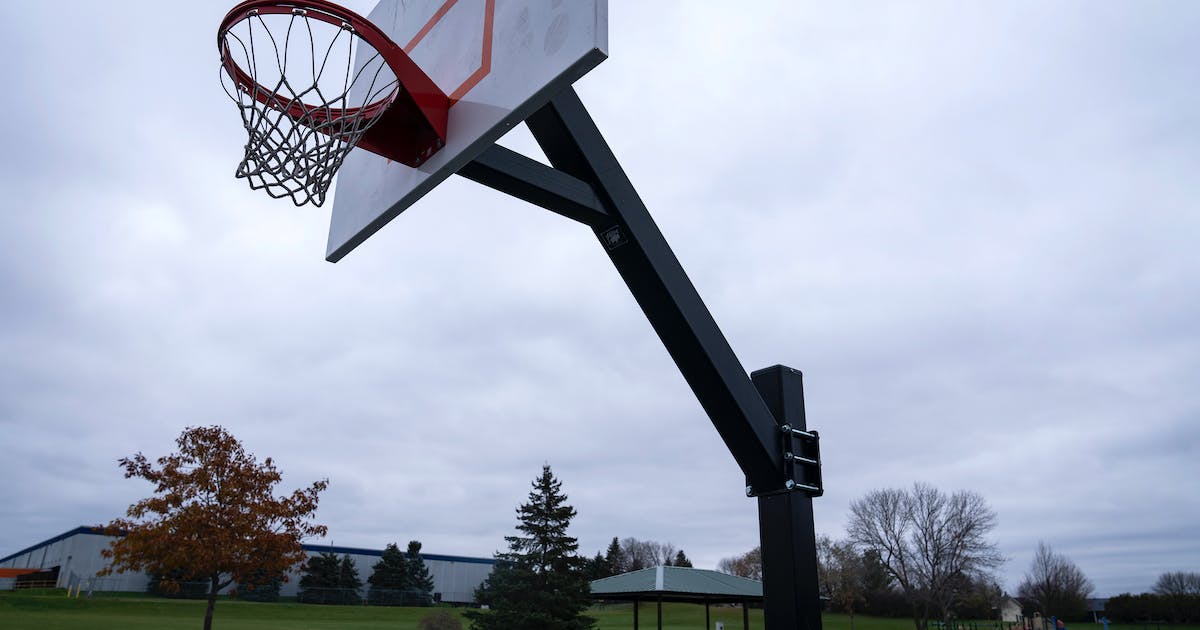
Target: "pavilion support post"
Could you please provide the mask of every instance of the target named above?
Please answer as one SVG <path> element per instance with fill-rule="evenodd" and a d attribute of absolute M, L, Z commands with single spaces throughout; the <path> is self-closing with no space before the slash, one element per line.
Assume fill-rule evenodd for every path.
<path fill-rule="evenodd" d="M 706 630 L 711 629 L 710 610 L 710 603 L 706 599 L 705 604 L 705 626 Z"/>
<path fill-rule="evenodd" d="M 639 614 L 640 602 L 636 597 L 633 601 L 634 609 L 633 608 L 634 618 L 634 630 L 639 630 Z"/>
<path fill-rule="evenodd" d="M 657 626 L 658 630 L 662 630 L 663 625 L 662 622 L 662 606 L 663 602 L 661 594 L 659 595 L 657 601 Z"/>
<path fill-rule="evenodd" d="M 744 601 L 742 603 L 743 620 L 743 624 L 744 630 L 749 630 L 748 602 Z"/>

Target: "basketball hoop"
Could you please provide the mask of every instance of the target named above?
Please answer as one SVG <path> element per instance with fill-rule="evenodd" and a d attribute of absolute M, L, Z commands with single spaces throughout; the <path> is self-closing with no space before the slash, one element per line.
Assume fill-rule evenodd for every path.
<path fill-rule="evenodd" d="M 235 176 L 247 179 L 252 189 L 263 189 L 274 198 L 289 197 L 298 206 L 311 202 L 320 207 L 335 175 L 349 151 L 358 146 L 415 169 L 445 145 L 449 99 L 405 52 L 377 27 L 355 13 L 324 0 L 246 0 L 229 12 L 221 24 L 217 39 L 222 68 L 222 85 L 239 109 L 248 140 Z M 368 46 L 374 54 L 359 54 L 360 64 L 353 63 L 354 47 Z"/>

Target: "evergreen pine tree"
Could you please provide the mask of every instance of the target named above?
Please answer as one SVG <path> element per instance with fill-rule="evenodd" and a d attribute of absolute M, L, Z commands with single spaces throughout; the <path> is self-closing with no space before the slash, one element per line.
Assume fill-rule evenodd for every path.
<path fill-rule="evenodd" d="M 601 579 L 610 575 L 610 571 L 608 569 L 606 560 L 602 553 L 598 552 L 595 557 L 586 561 L 586 566 L 585 571 L 589 580 Z"/>
<path fill-rule="evenodd" d="M 355 565 L 349 554 L 344 554 L 339 565 L 337 584 L 339 595 L 337 603 L 346 604 L 356 604 L 361 603 L 360 591 L 362 584 Z"/>
<path fill-rule="evenodd" d="M 380 561 L 373 565 L 373 571 L 368 580 L 369 586 L 367 599 L 369 604 L 398 606 L 402 604 L 401 597 L 404 590 L 409 587 L 408 576 L 408 566 L 404 556 L 395 543 L 389 543 L 383 552 Z"/>
<path fill-rule="evenodd" d="M 498 562 L 491 575 L 476 592 L 477 601 L 490 609 L 466 611 L 474 630 L 591 630 L 596 620 L 583 615 L 590 602 L 589 584 L 583 569 L 583 561 L 577 556 L 578 542 L 566 534 L 570 521 L 576 514 L 575 509 L 566 503 L 567 496 L 561 493 L 561 482 L 554 478 L 549 465 L 544 465 L 541 476 L 533 482 L 528 502 L 518 508 L 518 536 L 505 536 L 509 551 L 496 554 Z"/>
<path fill-rule="evenodd" d="M 180 570 L 175 570 L 164 573 L 148 572 L 147 594 L 176 599 L 207 599 L 210 583 L 203 581 L 188 581 L 183 578 L 184 572 Z M 164 588 L 164 582 L 173 582 L 179 586 L 176 590 L 169 587 Z"/>
<path fill-rule="evenodd" d="M 677 567 L 686 567 L 690 568 L 694 566 L 693 565 L 689 558 L 686 555 L 683 550 L 679 550 L 676 555 L 672 564 Z"/>
<path fill-rule="evenodd" d="M 251 579 L 237 585 L 236 593 L 238 598 L 244 601 L 267 602 L 278 602 L 282 582 L 282 576 L 278 574 L 270 574 L 263 570 L 253 572 Z"/>
<path fill-rule="evenodd" d="M 337 556 L 331 552 L 324 552 L 309 557 L 302 569 L 302 575 L 299 582 L 298 602 L 307 603 L 315 603 L 320 604 L 337 603 L 338 599 L 336 595 L 338 583 L 339 563 Z"/>
<path fill-rule="evenodd" d="M 427 566 L 420 554 L 422 545 L 419 541 L 413 540 L 408 543 L 406 566 L 406 588 L 404 601 L 405 605 L 428 606 L 432 604 L 433 600 L 432 592 L 434 587 L 432 578 Z"/>
<path fill-rule="evenodd" d="M 617 537 L 613 537 L 611 542 L 605 553 L 605 558 L 609 576 L 623 573 L 629 570 L 624 566 L 623 557 L 623 553 Z"/>

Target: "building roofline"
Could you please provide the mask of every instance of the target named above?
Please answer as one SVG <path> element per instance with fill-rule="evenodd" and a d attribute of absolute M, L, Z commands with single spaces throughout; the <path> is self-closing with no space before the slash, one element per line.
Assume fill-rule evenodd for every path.
<path fill-rule="evenodd" d="M 304 550 L 310 552 L 330 552 L 336 554 L 345 554 L 381 557 L 383 550 L 364 548 L 314 544 L 302 544 Z M 494 565 L 497 561 L 493 558 L 484 558 L 438 554 L 430 554 L 422 552 L 420 556 L 424 559 L 429 560 Z"/>
<path fill-rule="evenodd" d="M 80 526 L 76 528 L 63 533 L 4 557 L 0 559 L 0 563 L 6 562 L 20 556 L 40 548 L 79 534 L 100 535 L 104 535 L 99 527 L 85 526 Z"/>
<path fill-rule="evenodd" d="M 73 529 L 23 549 L 0 559 L 0 563 L 6 562 L 17 557 L 76 535 L 82 534 L 104 536 L 102 528 L 91 526 L 80 526 Z M 310 552 L 332 552 L 338 554 L 347 554 L 382 557 L 382 550 L 339 546 L 310 544 L 302 544 L 303 550 Z M 492 558 L 481 558 L 450 555 L 421 553 L 422 559 L 464 563 L 494 565 L 497 561 Z"/>

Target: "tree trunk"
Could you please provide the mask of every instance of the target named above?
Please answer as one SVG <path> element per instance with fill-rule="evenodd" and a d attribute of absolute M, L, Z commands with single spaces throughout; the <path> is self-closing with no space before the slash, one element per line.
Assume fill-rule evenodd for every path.
<path fill-rule="evenodd" d="M 916 630 L 928 630 L 928 610 L 914 602 L 912 609 L 913 619 Z"/>
<path fill-rule="evenodd" d="M 213 614 L 219 588 L 219 575 L 214 575 L 211 579 L 210 588 L 205 615 L 203 630 L 211 630 Z"/>

